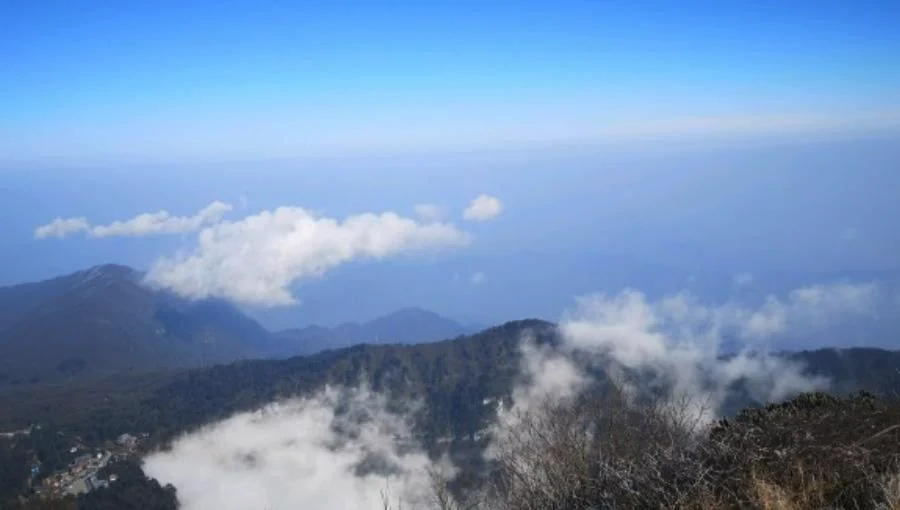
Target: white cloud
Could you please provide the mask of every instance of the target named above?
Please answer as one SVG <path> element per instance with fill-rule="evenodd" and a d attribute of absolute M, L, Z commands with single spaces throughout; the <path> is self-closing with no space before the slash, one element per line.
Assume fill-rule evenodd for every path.
<path fill-rule="evenodd" d="M 148 282 L 174 291 L 188 298 L 222 297 L 243 303 L 269 306 L 295 303 L 290 290 L 290 285 L 301 279 L 322 276 L 329 270 L 356 259 L 381 259 L 410 252 L 465 246 L 472 241 L 468 234 L 447 223 L 423 223 L 391 213 L 354 215 L 341 220 L 318 216 L 300 207 L 281 207 L 273 211 L 264 211 L 237 221 L 225 221 L 206 228 L 198 234 L 198 242 L 193 251 L 158 260 L 148 273 Z"/>
<path fill-rule="evenodd" d="M 769 296 L 754 308 L 733 303 L 705 304 L 684 292 L 652 301 L 638 291 L 627 290 L 613 296 L 594 294 L 577 299 L 576 307 L 559 324 L 561 342 L 557 348 L 537 347 L 527 340 L 521 345 L 523 383 L 514 392 L 514 411 L 500 422 L 501 428 L 514 416 L 546 398 L 556 401 L 577 395 L 585 386 L 587 365 L 598 365 L 618 382 L 627 395 L 643 384 L 655 384 L 667 389 L 669 402 L 683 404 L 686 396 L 694 417 L 705 424 L 719 415 L 726 400 L 736 383 L 743 383 L 753 398 L 761 401 L 780 400 L 798 392 L 827 387 L 828 380 L 804 375 L 802 366 L 768 353 L 767 341 L 785 336 L 807 333 L 871 313 L 878 302 L 878 287 L 873 284 L 830 283 L 795 289 L 783 297 Z M 725 344 L 735 339 L 750 341 L 742 350 L 727 352 Z"/>
<path fill-rule="evenodd" d="M 519 348 L 521 353 L 519 375 L 524 384 L 520 384 L 515 387 L 512 395 L 516 412 L 501 416 L 501 421 L 514 420 L 520 412 L 526 412 L 548 400 L 557 402 L 581 392 L 589 384 L 589 378 L 579 365 L 565 351 L 546 346 L 538 346 L 530 335 L 526 335 L 520 342 Z M 501 424 L 507 427 L 511 422 Z"/>
<path fill-rule="evenodd" d="M 881 298 L 881 289 L 876 283 L 858 283 L 836 282 L 838 283 L 818 284 L 796 289 L 790 292 L 786 298 L 767 297 L 762 306 L 754 310 L 733 306 L 724 307 L 721 312 L 736 326 L 741 337 L 748 340 L 758 339 L 781 334 L 801 335 L 815 332 L 852 317 L 867 317 L 876 314 Z"/>
<path fill-rule="evenodd" d="M 482 272 L 476 272 L 471 275 L 470 279 L 470 283 L 473 285 L 478 285 L 484 282 L 486 278 L 486 275 Z"/>
<path fill-rule="evenodd" d="M 124 221 L 116 221 L 106 226 L 96 226 L 91 229 L 90 235 L 94 237 L 131 236 L 136 237 L 157 234 L 177 234 L 194 232 L 204 225 L 218 222 L 225 213 L 229 212 L 234 208 L 230 205 L 216 200 L 192 216 L 186 217 L 173 216 L 164 210 L 153 213 L 144 213 Z"/>
<path fill-rule="evenodd" d="M 216 223 L 221 220 L 224 214 L 232 210 L 232 205 L 215 200 L 192 216 L 174 216 L 165 210 L 149 213 L 142 213 L 128 220 L 118 220 L 106 225 L 91 225 L 86 218 L 72 218 L 66 219 L 58 218 L 49 224 L 37 228 L 34 234 L 36 238 L 41 239 L 52 236 L 61 237 L 84 231 L 89 237 L 98 238 L 121 236 L 139 237 L 148 235 L 171 234 L 181 234 L 196 231 L 204 225 Z"/>
<path fill-rule="evenodd" d="M 570 318 L 561 324 L 561 330 L 568 346 L 579 352 L 601 357 L 612 365 L 606 367 L 609 373 L 620 375 L 634 374 L 668 388 L 670 402 L 675 402 L 686 396 L 690 397 L 691 410 L 697 419 L 706 422 L 717 417 L 734 383 L 744 382 L 753 397 L 760 401 L 776 401 L 796 393 L 824 387 L 828 381 L 804 376 L 801 367 L 779 357 L 769 355 L 764 351 L 742 350 L 739 354 L 723 357 L 722 346 L 730 330 L 751 328 L 762 312 L 755 310 L 735 312 L 731 305 L 717 307 L 705 306 L 684 295 L 674 296 L 651 304 L 642 293 L 627 291 L 615 297 L 597 295 L 583 298 Z M 774 334 L 779 328 L 769 327 L 765 329 L 757 327 L 758 333 Z"/>
<path fill-rule="evenodd" d="M 428 221 L 439 221 L 444 217 L 445 213 L 442 207 L 435 204 L 419 204 L 414 206 L 415 213 L 422 219 Z"/>
<path fill-rule="evenodd" d="M 734 383 L 743 382 L 756 400 L 777 401 L 795 393 L 825 387 L 828 381 L 804 376 L 801 367 L 782 358 L 767 353 L 766 342 L 781 337 L 805 334 L 873 313 L 879 300 L 879 287 L 871 283 L 856 284 L 838 282 L 794 289 L 785 297 L 769 296 L 757 307 L 748 307 L 733 303 L 706 305 L 683 293 L 652 302 L 639 292 L 625 291 L 616 296 L 594 295 L 580 299 L 575 310 L 560 326 L 566 346 L 574 351 L 600 356 L 616 365 L 607 368 L 610 373 L 639 373 L 664 383 L 670 388 L 670 397 L 690 396 L 698 406 L 695 410 L 699 417 L 707 421 L 717 415 Z M 751 342 L 737 352 L 723 357 L 725 341 L 736 338 Z"/>
<path fill-rule="evenodd" d="M 87 231 L 90 227 L 87 219 L 83 217 L 77 218 L 57 218 L 48 224 L 36 228 L 33 236 L 37 239 L 43 239 L 51 237 L 63 238 L 71 234 L 83 231 Z"/>
<path fill-rule="evenodd" d="M 791 292 L 789 298 L 791 305 L 810 315 L 822 320 L 836 313 L 849 312 L 856 314 L 865 314 L 873 311 L 879 298 L 880 290 L 878 285 L 874 283 L 857 284 L 844 282 L 830 284 L 819 284 L 797 289 Z"/>
<path fill-rule="evenodd" d="M 401 501 L 403 507 L 422 508 L 430 496 L 430 471 L 448 471 L 446 463 L 435 463 L 412 441 L 409 426 L 403 418 L 387 411 L 386 399 L 363 389 L 353 391 L 327 389 L 308 398 L 275 404 L 255 413 L 242 413 L 176 440 L 170 451 L 156 453 L 146 458 L 144 467 L 148 475 L 176 486 L 179 500 L 185 510 L 241 510 L 249 508 L 288 510 L 313 508 L 329 510 L 369 510 L 380 507 L 382 490 L 388 489 L 394 505 Z M 358 472 L 365 465 L 380 465 L 388 468 L 381 472 Z"/>
<path fill-rule="evenodd" d="M 463 215 L 464 219 L 471 221 L 486 221 L 497 217 L 503 210 L 503 204 L 499 199 L 493 196 L 485 194 L 479 194 L 464 211 Z"/>

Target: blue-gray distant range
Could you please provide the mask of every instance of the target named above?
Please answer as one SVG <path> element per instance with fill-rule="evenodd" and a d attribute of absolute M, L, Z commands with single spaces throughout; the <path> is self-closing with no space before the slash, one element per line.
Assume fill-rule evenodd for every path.
<path fill-rule="evenodd" d="M 309 325 L 303 305 L 282 310 L 278 313 L 297 313 L 293 328 L 272 328 L 273 324 L 222 299 L 188 300 L 167 291 L 150 288 L 142 283 L 143 273 L 127 266 L 106 264 L 43 281 L 0 288 L 0 385 L 26 385 L 65 381 L 78 378 L 154 372 L 231 363 L 237 360 L 302 356 L 358 344 L 422 344 L 470 335 L 496 323 L 527 318 L 555 320 L 560 317 L 522 313 L 494 321 L 475 324 L 454 320 L 417 307 L 406 307 L 368 321 L 340 323 L 334 326 Z M 895 348 L 900 334 L 899 300 L 889 299 L 857 320 L 811 331 L 804 336 L 779 338 L 774 350 L 798 350 L 829 346 L 841 347 L 860 346 Z M 767 275 L 757 276 L 752 285 L 735 286 L 730 275 L 716 279 L 701 275 L 693 283 L 707 282 L 701 288 L 689 287 L 686 291 L 712 302 L 739 300 L 762 303 L 770 291 L 781 295 L 779 285 L 847 279 L 854 275 Z M 596 277 L 582 283 L 583 288 L 573 289 L 570 301 L 590 290 L 614 293 L 631 282 L 642 282 L 648 272 L 634 270 L 630 272 L 620 271 L 618 285 L 605 285 Z M 879 280 L 886 296 L 899 296 L 896 275 L 865 274 L 863 281 Z M 676 288 L 680 273 L 667 276 L 659 271 L 649 273 Z M 669 289 L 635 286 L 651 295 L 668 293 Z M 742 347 L 725 337 L 723 347 L 728 352 Z M 353 294 L 348 292 L 346 310 L 354 311 Z"/>
<path fill-rule="evenodd" d="M 312 326 L 272 333 L 237 307 L 223 300 L 188 301 L 168 292 L 151 289 L 141 283 L 142 273 L 127 266 L 108 264 L 44 281 L 0 288 L 0 384 L 30 384 L 66 380 L 75 377 L 145 372 L 228 363 L 241 359 L 296 356 L 361 343 L 406 343 L 435 341 L 474 332 L 479 326 L 467 326 L 421 309 L 409 308 L 363 323 L 347 323 L 331 328 Z"/>

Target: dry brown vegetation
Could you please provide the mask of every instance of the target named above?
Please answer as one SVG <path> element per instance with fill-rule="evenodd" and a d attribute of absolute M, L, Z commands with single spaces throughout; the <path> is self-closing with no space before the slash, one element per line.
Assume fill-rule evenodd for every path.
<path fill-rule="evenodd" d="M 683 411 L 689 406 L 651 405 L 635 408 L 616 395 L 546 403 L 514 417 L 513 425 L 498 436 L 493 451 L 497 468 L 487 487 L 461 506 L 445 498 L 437 509 L 475 508 L 505 510 L 678 508 L 683 509 L 715 509 L 738 508 L 782 510 L 821 509 L 900 509 L 900 405 L 863 393 L 842 398 L 817 393 L 801 395 L 785 403 L 745 411 L 733 419 L 702 426 Z"/>
<path fill-rule="evenodd" d="M 809 508 L 842 508 L 855 509 L 900 508 L 900 486 L 900 405 L 863 393 L 844 398 L 816 393 L 803 395 L 782 404 L 771 405 L 763 409 L 746 410 L 733 420 L 720 422 L 711 430 L 701 460 L 710 468 L 713 475 L 709 489 L 719 500 L 732 505 L 742 504 L 759 508 L 804 509 Z"/>
<path fill-rule="evenodd" d="M 546 401 L 529 412 L 519 412 L 513 418 L 513 425 L 499 434 L 494 449 L 498 467 L 486 498 L 491 508 L 532 510 L 552 508 L 589 508 L 593 506 L 616 508 L 635 508 L 657 505 L 671 508 L 688 501 L 697 480 L 703 478 L 702 466 L 696 462 L 692 454 L 696 446 L 694 430 L 698 424 L 674 407 L 652 406 L 637 408 L 627 405 L 618 393 L 608 392 L 606 396 L 559 402 Z"/>

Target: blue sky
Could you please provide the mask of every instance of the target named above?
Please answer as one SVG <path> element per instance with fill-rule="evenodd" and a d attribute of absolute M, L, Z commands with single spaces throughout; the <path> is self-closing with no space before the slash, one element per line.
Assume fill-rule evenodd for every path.
<path fill-rule="evenodd" d="M 272 325 L 364 319 L 412 304 L 484 323 L 532 315 L 554 318 L 578 295 L 633 286 L 659 294 L 687 289 L 720 297 L 732 291 L 734 275 L 751 273 L 771 291 L 830 278 L 886 278 L 899 283 L 900 152 L 900 6 L 894 2 L 334 2 L 261 5 L 249 2 L 4 2 L 0 4 L 0 215 L 7 219 L 0 247 L 0 285 L 39 279 L 106 262 L 126 263 L 146 271 L 162 260 L 176 261 L 165 276 L 196 291 L 248 298 L 248 289 L 225 288 L 234 275 L 210 274 L 210 263 L 222 250 L 286 242 L 277 222 L 252 233 L 248 225 L 285 206 L 299 226 L 307 210 L 338 221 L 353 214 L 390 212 L 417 221 L 386 260 L 369 260 L 383 246 L 356 244 L 341 251 L 326 243 L 358 232 L 338 229 L 338 237 L 308 239 L 325 251 L 274 257 L 292 267 L 288 284 L 302 305 L 258 312 Z M 224 222 L 242 233 L 202 253 L 199 232 L 213 225 L 183 226 L 214 200 L 230 205 Z M 165 209 L 178 232 L 99 237 L 92 228 Z M 462 211 L 481 193 L 501 201 L 503 212 L 485 222 L 467 221 Z M 65 239 L 35 239 L 35 229 L 59 217 L 90 222 Z M 451 231 L 438 243 L 414 210 L 420 204 L 438 205 Z M 237 262 L 260 268 L 259 281 L 275 278 L 268 291 L 282 288 L 275 271 L 253 258 Z M 414 244 L 440 243 L 439 253 L 406 257 Z M 204 277 L 184 277 L 191 254 Z M 309 276 L 342 256 L 350 257 L 319 276 Z"/>
<path fill-rule="evenodd" d="M 768 119 L 799 116 L 851 122 L 870 114 L 893 117 L 900 109 L 900 37 L 895 29 L 900 10 L 894 2 L 619 2 L 320 2 L 313 3 L 203 2 L 146 2 L 142 3 L 9 1 L 0 6 L 3 40 L 0 44 L 0 62 L 8 79 L 0 81 L 0 150 L 12 161 L 77 158 L 158 159 L 229 159 L 382 149 L 401 152 L 423 147 L 499 146 L 534 141 L 580 140 L 637 129 L 658 130 L 660 122 L 677 131 L 683 118 L 755 118 L 764 129 Z"/>

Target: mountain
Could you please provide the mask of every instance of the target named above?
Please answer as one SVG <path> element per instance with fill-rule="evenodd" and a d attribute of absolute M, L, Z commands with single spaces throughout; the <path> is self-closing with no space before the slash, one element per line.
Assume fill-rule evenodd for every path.
<path fill-rule="evenodd" d="M 520 380 L 520 341 L 527 332 L 539 344 L 552 344 L 558 341 L 555 325 L 544 321 L 530 319 L 505 323 L 472 335 L 432 343 L 408 345 L 359 345 L 286 360 L 251 360 L 193 371 L 179 376 L 158 388 L 133 411 L 90 426 L 107 430 L 160 430 L 164 434 L 195 428 L 211 421 L 223 419 L 235 412 L 254 409 L 287 395 L 307 394 L 324 385 L 349 386 L 364 384 L 376 391 L 391 395 L 402 402 L 420 402 L 423 410 L 416 418 L 416 428 L 426 442 L 440 436 L 471 437 L 491 419 L 498 399 L 509 400 L 515 384 Z M 829 349 L 791 353 L 788 357 L 805 365 L 806 373 L 824 376 L 831 380 L 833 393 L 842 395 L 861 390 L 887 396 L 896 396 L 900 390 L 900 352 L 873 348 Z M 743 393 L 739 384 L 724 409 L 729 414 L 748 406 L 761 404 Z M 600 383 L 607 379 L 603 372 L 592 372 Z M 126 416 L 133 413 L 135 421 L 130 423 Z"/>
<path fill-rule="evenodd" d="M 283 397 L 308 394 L 325 385 L 352 386 L 363 384 L 405 402 L 419 402 L 424 405 L 416 420 L 420 431 L 432 439 L 450 433 L 461 436 L 479 430 L 495 409 L 485 401 L 509 396 L 519 373 L 519 342 L 524 331 L 533 332 L 538 343 L 553 342 L 556 334 L 554 324 L 536 320 L 522 320 L 496 326 L 470 336 L 423 344 L 359 345 L 286 359 L 254 359 L 160 376 L 159 382 L 145 381 L 126 390 L 126 382 L 89 381 L 82 385 L 83 391 L 69 399 L 58 400 L 51 394 L 66 390 L 38 385 L 30 386 L 17 393 L 0 391 L 0 431 L 46 420 L 74 427 L 85 440 L 131 431 L 146 431 L 161 440 L 243 410 L 255 409 Z M 29 400 L 43 400 L 54 404 L 31 410 Z M 106 398 L 119 402 L 115 409 L 107 407 Z M 124 392 L 135 394 L 130 399 Z"/>
<path fill-rule="evenodd" d="M 53 396 L 65 389 L 27 387 L 18 393 L 0 392 L 0 428 L 13 429 L 44 419 L 74 426 L 82 437 L 102 438 L 111 433 L 146 430 L 161 440 L 241 411 L 255 409 L 283 397 L 308 394 L 325 385 L 348 386 L 363 384 L 407 402 L 421 402 L 423 413 L 417 417 L 417 428 L 426 438 L 471 436 L 491 418 L 497 398 L 507 400 L 520 376 L 519 344 L 525 332 L 532 332 L 537 344 L 552 344 L 558 340 L 554 324 L 538 320 L 513 321 L 472 335 L 425 344 L 358 345 L 325 351 L 314 355 L 276 360 L 249 360 L 166 375 L 155 381 L 90 381 L 64 399 Z M 798 352 L 787 355 L 804 364 L 809 373 L 825 376 L 833 381 L 832 390 L 842 395 L 860 389 L 891 396 L 900 391 L 900 351 L 866 349 L 826 349 Z M 753 403 L 742 400 L 726 406 L 735 411 Z M 32 406 L 29 402 L 43 400 L 46 405 Z M 107 406 L 110 401 L 118 402 L 113 410 Z M 602 373 L 594 373 L 601 382 L 605 378 Z"/>
<path fill-rule="evenodd" d="M 142 274 L 128 267 L 108 264 L 45 281 L 0 288 L 0 383 L 47 382 L 79 376 L 93 376 L 209 365 L 264 355 L 271 337 L 266 330 L 235 307 L 223 301 L 213 300 L 191 302 L 164 291 L 153 290 L 142 284 Z"/>
<path fill-rule="evenodd" d="M 430 311 L 414 307 L 408 307 L 364 323 L 350 322 L 331 328 L 314 325 L 301 328 L 283 330 L 274 334 L 275 339 L 272 354 L 276 357 L 287 357 L 295 355 L 307 355 L 329 349 L 334 349 L 357 344 L 401 344 L 424 343 L 453 338 L 483 329 L 476 325 L 464 325 Z"/>
<path fill-rule="evenodd" d="M 432 342 L 474 332 L 478 326 L 466 326 L 421 308 L 406 308 L 364 323 L 348 322 L 333 328 L 314 326 L 271 333 L 236 307 L 223 300 L 188 301 L 168 292 L 150 288 L 142 284 L 143 274 L 126 266 L 107 264 L 44 281 L 0 288 L 0 385 L 63 381 L 74 377 L 101 376 L 213 365 L 249 358 L 283 358 L 364 343 L 375 344 Z"/>

